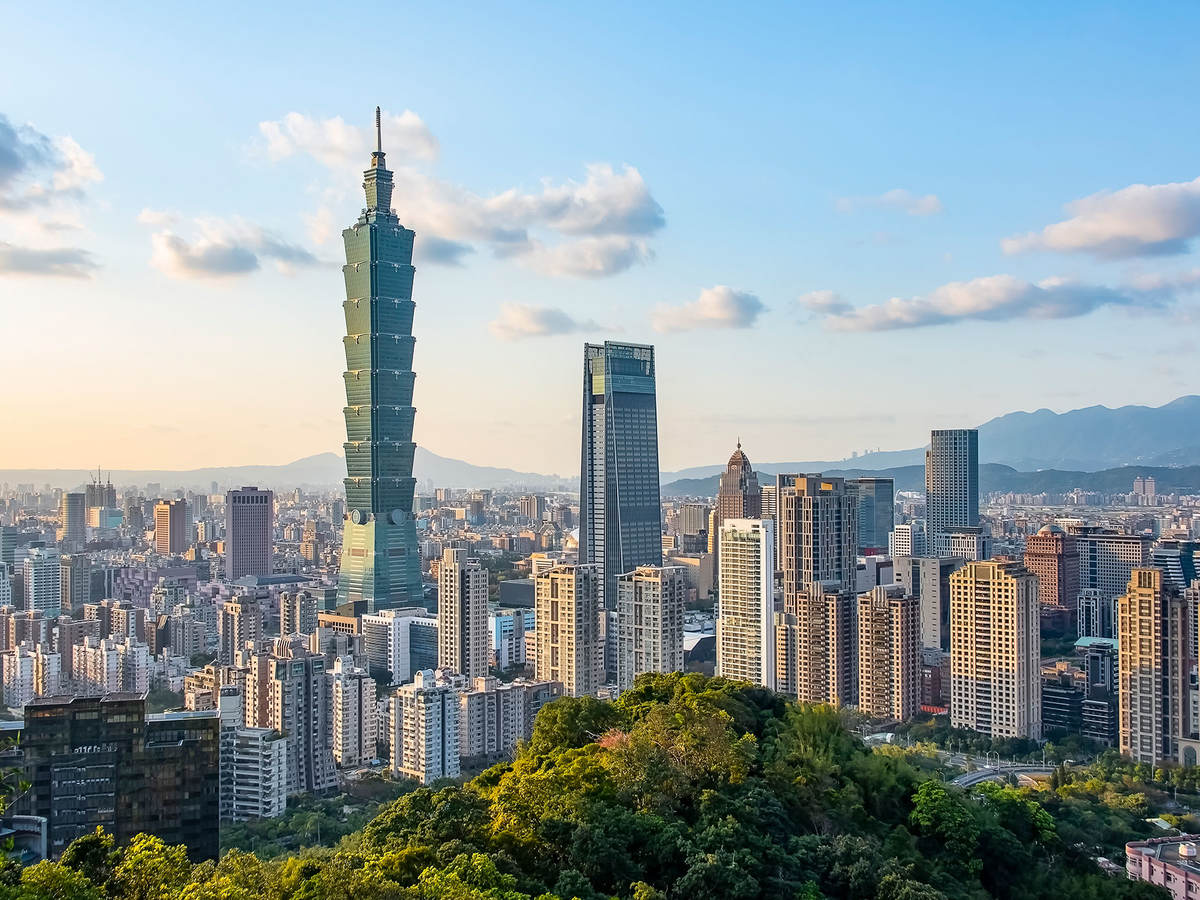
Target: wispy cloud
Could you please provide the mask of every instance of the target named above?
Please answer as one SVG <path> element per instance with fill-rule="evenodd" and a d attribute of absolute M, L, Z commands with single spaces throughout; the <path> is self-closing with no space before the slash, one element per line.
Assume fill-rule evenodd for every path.
<path fill-rule="evenodd" d="M 1168 277 L 1115 287 L 1083 283 L 1063 278 L 1048 278 L 1035 283 L 1004 274 L 945 284 L 926 295 L 909 298 L 894 297 L 881 304 L 855 307 L 832 292 L 822 291 L 805 295 L 799 302 L 806 309 L 824 319 L 826 326 L 837 331 L 885 331 L 946 324 L 968 320 L 1058 319 L 1080 317 L 1105 307 L 1113 307 L 1142 312 L 1161 312 L 1173 303 L 1177 293 L 1195 288 L 1200 280 L 1187 272 L 1172 278 Z"/>
<path fill-rule="evenodd" d="M 576 320 L 560 309 L 513 303 L 507 303 L 502 305 L 498 318 L 489 323 L 489 330 L 496 337 L 502 340 L 511 341 L 534 337 L 552 336 L 600 329 L 596 322 Z"/>
<path fill-rule="evenodd" d="M 317 264 L 317 258 L 307 249 L 282 239 L 260 226 L 238 219 L 196 218 L 187 227 L 194 236 L 182 237 L 173 226 L 180 221 L 176 214 L 146 209 L 139 216 L 139 221 L 161 228 L 151 235 L 151 264 L 170 277 L 179 279 L 220 278 L 249 274 L 259 269 L 263 259 L 274 261 L 279 270 L 286 273 L 297 267 Z"/>
<path fill-rule="evenodd" d="M 366 168 L 375 145 L 374 128 L 355 126 L 338 117 L 320 119 L 291 111 L 279 120 L 259 122 L 259 131 L 265 143 L 262 149 L 269 158 L 276 161 L 300 154 L 309 155 L 331 169 L 342 171 Z M 439 154 L 438 142 L 420 116 L 409 109 L 399 114 L 386 114 L 381 117 L 383 148 L 392 165 L 405 160 L 434 160 Z"/>
<path fill-rule="evenodd" d="M 735 290 L 725 285 L 718 285 L 701 291 L 696 300 L 679 306 L 659 306 L 652 315 L 652 323 L 655 330 L 663 333 L 702 329 L 741 329 L 751 327 L 766 308 L 759 298 L 751 293 Z"/>
<path fill-rule="evenodd" d="M 51 276 L 77 278 L 89 278 L 99 267 L 89 252 L 78 248 L 58 248 L 40 249 L 17 246 L 0 240 L 0 274 L 36 276 Z"/>
<path fill-rule="evenodd" d="M 840 212 L 851 213 L 864 209 L 895 209 L 914 216 L 927 216 L 940 213 L 944 207 L 936 194 L 919 195 L 906 189 L 896 188 L 877 195 L 839 198 L 836 205 Z"/>
<path fill-rule="evenodd" d="M 1002 241 L 1002 249 L 1009 254 L 1040 250 L 1070 253 L 1086 253 L 1102 259 L 1181 254 L 1188 251 L 1190 242 L 1200 234 L 1200 177 L 1192 181 L 1153 185 L 1135 184 L 1114 192 L 1100 192 L 1070 203 L 1065 207 L 1072 217 L 1047 226 L 1041 230 L 1007 238 Z"/>

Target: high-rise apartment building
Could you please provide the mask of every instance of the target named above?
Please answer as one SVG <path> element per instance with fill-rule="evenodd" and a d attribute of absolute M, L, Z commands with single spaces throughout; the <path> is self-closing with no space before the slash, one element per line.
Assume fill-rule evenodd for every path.
<path fill-rule="evenodd" d="M 315 595 L 305 590 L 281 591 L 279 598 L 280 632 L 283 636 L 294 634 L 311 635 L 317 631 L 318 601 Z"/>
<path fill-rule="evenodd" d="M 22 609 L 40 612 L 46 619 L 57 617 L 61 610 L 61 558 L 57 549 L 42 547 L 30 548 L 23 562 L 24 599 Z"/>
<path fill-rule="evenodd" d="M 620 576 L 617 583 L 619 640 L 617 674 L 617 683 L 623 690 L 631 687 L 637 675 L 646 672 L 670 673 L 683 671 L 684 653 L 683 614 L 687 581 L 682 568 L 645 566 Z"/>
<path fill-rule="evenodd" d="M 894 526 L 894 479 L 885 477 L 861 477 L 846 481 L 847 489 L 857 496 L 857 549 L 859 553 L 875 552 L 880 554 L 889 547 L 889 536 Z"/>
<path fill-rule="evenodd" d="M 857 596 L 836 580 L 824 584 L 813 583 L 784 598 L 784 613 L 775 617 L 776 689 L 803 702 L 839 705 L 855 705 L 858 697 L 858 645 L 856 631 Z"/>
<path fill-rule="evenodd" d="M 430 616 L 424 607 L 404 607 L 385 610 L 378 613 L 365 615 L 361 617 L 364 648 L 372 675 L 381 676 L 388 672 L 391 684 L 402 684 L 411 679 L 412 672 L 436 666 L 438 651 L 437 620 Z M 428 638 L 431 645 L 427 658 L 415 658 L 421 655 L 415 648 Z"/>
<path fill-rule="evenodd" d="M 662 565 L 662 532 L 659 481 L 655 359 L 653 346 L 609 342 L 584 345 L 583 406 L 578 562 L 599 566 L 599 604 L 606 614 L 603 664 L 607 675 L 616 676 L 616 583 L 618 576 L 644 565 Z"/>
<path fill-rule="evenodd" d="M 87 507 L 85 493 L 63 493 L 60 501 L 58 539 L 63 549 L 69 552 L 82 550 L 86 542 Z"/>
<path fill-rule="evenodd" d="M 162 555 L 172 555 L 184 553 L 190 542 L 187 501 L 183 499 L 159 500 L 154 507 L 155 551 Z"/>
<path fill-rule="evenodd" d="M 1075 618 L 1077 614 L 1079 597 L 1079 555 L 1075 538 L 1056 525 L 1045 525 L 1034 535 L 1027 536 L 1024 557 L 1024 566 L 1038 577 L 1039 601 L 1043 609 L 1061 611 Z"/>
<path fill-rule="evenodd" d="M 412 682 L 397 689 L 389 699 L 389 724 L 390 770 L 393 775 L 412 778 L 426 785 L 441 778 L 458 778 L 460 758 L 459 694 L 449 683 L 438 678 L 433 670 L 426 669 L 414 673 Z"/>
<path fill-rule="evenodd" d="M 226 578 L 231 581 L 247 576 L 260 576 L 271 575 L 273 571 L 274 496 L 272 491 L 251 486 L 227 491 L 226 496 L 225 564 Z"/>
<path fill-rule="evenodd" d="M 917 599 L 920 607 L 921 647 L 950 652 L 950 576 L 965 564 L 965 560 L 952 557 L 897 557 L 894 562 L 895 581 L 902 586 L 907 594 Z"/>
<path fill-rule="evenodd" d="M 907 594 L 902 586 L 878 586 L 870 592 L 859 596 L 857 621 L 858 639 L 858 705 L 861 711 L 873 718 L 905 721 L 919 712 L 921 672 L 920 608 L 918 599 Z"/>
<path fill-rule="evenodd" d="M 220 722 L 216 711 L 145 714 L 145 693 L 119 693 L 101 697 L 50 697 L 34 700 L 26 707 L 16 763 L 31 787 L 14 801 L 11 813 L 42 816 L 48 822 L 48 851 L 56 859 L 73 840 L 103 827 L 122 846 L 139 833 L 156 835 L 169 845 L 185 844 L 192 860 L 215 859 L 218 854 L 220 799 L 219 770 Z"/>
<path fill-rule="evenodd" d="M 376 756 L 376 744 L 378 729 L 375 682 L 365 670 L 355 667 L 351 657 L 341 657 L 335 661 L 332 672 L 329 677 L 332 720 L 332 753 L 336 765 L 343 768 L 357 767 L 369 764 Z"/>
<path fill-rule="evenodd" d="M 950 577 L 951 724 L 955 727 L 972 729 L 992 736 L 1041 738 L 1040 619 L 1036 576 L 1014 560 L 1002 559 L 968 562 Z"/>
<path fill-rule="evenodd" d="M 1164 761 L 1185 762 L 1184 752 L 1190 748 L 1190 764 L 1195 766 L 1197 744 L 1189 681 L 1193 661 L 1189 655 L 1188 611 L 1185 599 L 1167 586 L 1161 569 L 1140 567 L 1133 570 L 1125 593 L 1117 601 L 1118 680 L 1118 730 L 1120 751 L 1136 761 L 1155 766 Z"/>
<path fill-rule="evenodd" d="M 774 632 L 774 594 L 775 552 L 774 523 L 764 519 L 727 519 L 719 528 L 719 593 L 716 628 L 716 674 L 721 677 L 755 683 L 772 689 L 776 687 Z"/>
<path fill-rule="evenodd" d="M 541 706 L 562 695 L 562 686 L 556 682 L 532 681 L 522 678 L 504 684 L 492 677 L 475 679 L 468 690 L 459 693 L 459 748 L 461 757 L 479 760 L 503 758 L 512 755 L 519 741 L 531 738 L 534 719 Z"/>
<path fill-rule="evenodd" d="M 444 550 L 438 574 L 438 635 L 439 647 L 438 666 L 448 668 L 470 680 L 488 675 L 489 643 L 487 628 L 488 604 L 488 571 L 481 566 L 478 559 L 469 558 L 466 550 L 454 548 Z"/>
<path fill-rule="evenodd" d="M 376 149 L 364 177 L 367 206 L 355 224 L 342 232 L 345 249 L 345 370 L 347 442 L 343 445 L 347 461 L 346 504 L 338 589 L 338 603 L 366 600 L 369 611 L 423 603 L 420 563 L 413 506 L 415 483 L 412 473 L 415 444 L 413 440 L 414 339 L 412 333 L 414 312 L 412 256 L 415 232 L 402 226 L 391 208 L 393 178 L 380 145 L 377 110 Z"/>
<path fill-rule="evenodd" d="M 238 653 L 250 642 L 257 642 L 262 635 L 262 615 L 258 604 L 254 599 L 247 597 L 239 597 L 224 601 L 218 612 L 218 660 L 225 665 L 235 664 Z M 284 632 L 285 637 L 294 632 Z"/>
<path fill-rule="evenodd" d="M 778 498 L 782 556 L 778 563 L 783 575 L 784 600 L 815 582 L 823 584 L 835 583 L 842 588 L 854 590 L 856 582 L 857 550 L 857 497 L 846 489 L 845 479 L 814 474 L 791 476 L 782 484 Z"/>
<path fill-rule="evenodd" d="M 220 741 L 220 820 L 236 822 L 278 817 L 286 811 L 287 793 L 287 738 L 272 728 L 247 727 L 243 723 L 243 688 L 231 684 L 219 687 Z"/>
<path fill-rule="evenodd" d="M 978 431 L 974 429 L 953 429 L 931 431 L 931 446 L 926 452 L 926 502 L 927 534 L 934 556 L 950 556 L 949 531 L 954 526 L 977 527 L 979 523 Z"/>
<path fill-rule="evenodd" d="M 78 694 L 100 696 L 111 693 L 131 692 L 140 693 L 148 691 L 150 684 L 150 658 L 148 646 L 132 637 L 97 639 L 88 636 L 72 651 L 72 675 Z"/>
<path fill-rule="evenodd" d="M 600 614 L 599 597 L 601 570 L 596 564 L 555 566 L 535 576 L 535 678 L 539 681 L 558 681 L 567 696 L 593 696 L 601 685 L 603 647 L 600 637 Z"/>

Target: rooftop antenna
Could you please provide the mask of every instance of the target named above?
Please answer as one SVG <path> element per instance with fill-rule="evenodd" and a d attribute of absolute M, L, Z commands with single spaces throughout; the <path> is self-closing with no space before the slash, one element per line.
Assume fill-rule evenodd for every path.
<path fill-rule="evenodd" d="M 381 142 L 381 111 L 379 106 L 377 105 L 375 113 L 376 139 L 377 137 L 376 152 L 378 153 L 382 153 Z"/>

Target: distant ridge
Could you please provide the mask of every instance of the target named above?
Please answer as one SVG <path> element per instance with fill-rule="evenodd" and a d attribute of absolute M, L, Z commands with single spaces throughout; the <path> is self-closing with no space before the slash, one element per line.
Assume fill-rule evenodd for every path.
<path fill-rule="evenodd" d="M 1048 469 L 1093 472 L 1127 466 L 1179 466 L 1200 465 L 1200 396 L 1186 395 L 1159 407 L 1134 405 L 1112 408 L 1097 405 L 1057 414 L 1045 408 L 1030 412 L 1012 412 L 979 425 L 980 463 L 999 463 L 1021 471 Z M 752 448 L 747 448 L 756 471 L 770 473 L 853 469 L 874 470 L 924 464 L 924 447 L 905 450 L 876 452 L 834 461 L 781 462 L 758 462 Z M 706 478 L 725 470 L 722 463 L 662 473 L 662 481 L 668 483 L 684 478 Z"/>
<path fill-rule="evenodd" d="M 115 485 L 144 485 L 149 482 L 159 482 L 165 490 L 181 489 L 208 491 L 215 480 L 222 491 L 231 486 L 250 485 L 276 489 L 307 488 L 340 488 L 346 473 L 344 457 L 336 453 L 328 452 L 303 458 L 284 465 L 217 467 L 188 470 L 112 470 L 111 477 Z M 439 487 L 462 488 L 511 488 L 545 490 L 577 490 L 577 478 L 519 472 L 511 469 L 476 465 L 439 455 L 417 446 L 413 470 L 419 486 L 429 480 Z M 45 484 L 65 489 L 75 489 L 95 477 L 95 470 L 57 469 L 0 470 L 0 484 L 34 483 L 38 488 Z"/>

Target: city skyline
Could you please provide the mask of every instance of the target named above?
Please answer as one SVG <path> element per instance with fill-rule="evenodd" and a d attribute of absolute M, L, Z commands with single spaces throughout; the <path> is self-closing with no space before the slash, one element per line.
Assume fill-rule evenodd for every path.
<path fill-rule="evenodd" d="M 927 16 L 921 36 L 896 40 L 897 21 L 849 22 L 844 12 L 779 10 L 770 30 L 753 20 L 690 27 L 668 54 L 642 52 L 675 30 L 666 12 L 627 11 L 616 43 L 609 24 L 583 29 L 572 11 L 516 11 L 486 38 L 454 33 L 455 47 L 504 76 L 504 88 L 459 71 L 431 51 L 454 27 L 435 12 L 414 10 L 407 27 L 422 37 L 380 75 L 405 87 L 382 92 L 385 143 L 396 145 L 400 221 L 426 237 L 422 274 L 421 414 L 415 441 L 446 457 L 570 475 L 578 425 L 572 371 L 580 342 L 609 338 L 657 347 L 664 469 L 723 459 L 737 433 L 758 459 L 837 459 L 862 446 L 915 447 L 929 428 L 971 427 L 1010 409 L 1163 402 L 1200 388 L 1180 359 L 1193 350 L 1197 174 L 1188 152 L 1199 126 L 1168 113 L 1185 100 L 1197 66 L 1181 49 L 1198 11 L 1160 8 L 1155 16 L 1066 5 L 1041 14 L 1036 40 L 1019 21 L 978 11 L 955 17 Z M 337 322 L 328 305 L 339 224 L 358 208 L 343 174 L 370 145 L 370 112 L 343 61 L 360 35 L 320 10 L 306 10 L 303 30 L 266 9 L 247 13 L 247 30 L 284 28 L 289 39 L 251 52 L 214 9 L 180 29 L 169 10 L 146 11 L 135 34 L 118 16 L 62 38 L 60 78 L 28 81 L 41 51 L 24 44 L 0 61 L 0 100 L 0 288 L 37 300 L 5 307 L 13 330 L 30 335 L 3 364 L 8 383 L 37 374 L 38 392 L 5 392 L 0 414 L 45 438 L 37 450 L 0 441 L 0 467 L 79 467 L 77 434 L 88 433 L 88 453 L 125 468 L 282 463 L 337 447 L 337 350 L 322 339 Z M 736 357 L 748 381 L 800 382 L 851 352 L 863 362 L 802 406 L 785 391 L 746 394 L 694 360 Z M 1009 369 L 1003 389 L 979 377 L 941 378 L 909 366 L 911 408 L 901 417 L 879 385 L 892 382 L 905 354 L 963 372 Z M 292 87 L 214 69 L 200 43 L 269 71 L 302 54 L 313 76 Z M 531 442 L 524 392 L 491 390 L 493 372 L 538 384 L 537 440 Z M 454 409 L 491 392 L 472 435 L 458 429 Z M 278 386 L 267 410 L 238 387 L 246 380 Z M 175 340 L 188 365 L 154 366 L 156 353 Z M 1128 348 L 1153 344 L 1164 351 L 1148 370 Z M 32 10 L 12 9 L 13 29 L 35 32 Z M 180 76 L 151 85 L 135 77 L 149 66 Z M 1104 98 L 1086 84 L 1103 58 Z M 1068 363 L 1072 378 L 1050 384 L 1045 373 Z M 1128 128 L 1111 129 L 1111 105 L 1121 105 Z M 241 352 L 247 336 L 262 353 Z"/>

